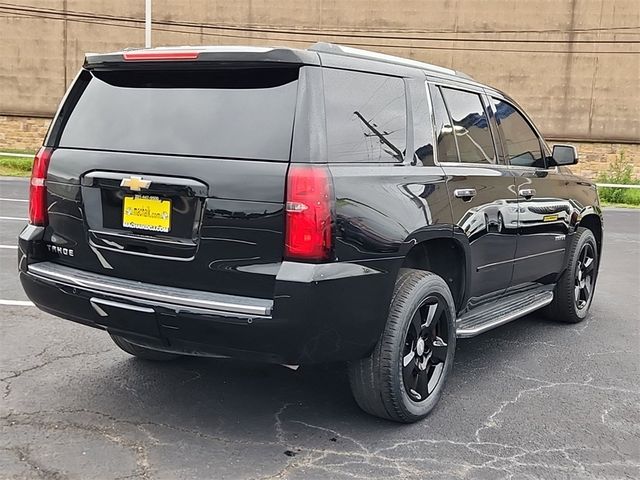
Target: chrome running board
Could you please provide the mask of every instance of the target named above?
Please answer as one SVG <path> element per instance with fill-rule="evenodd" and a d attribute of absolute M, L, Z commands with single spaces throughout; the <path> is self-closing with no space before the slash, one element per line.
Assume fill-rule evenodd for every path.
<path fill-rule="evenodd" d="M 526 315 L 551 303 L 553 299 L 553 291 L 543 291 L 519 293 L 500 301 L 496 304 L 492 304 L 485 307 L 479 307 L 477 311 L 473 310 L 459 318 L 456 323 L 456 334 L 458 338 L 466 338 L 473 337 Z"/>

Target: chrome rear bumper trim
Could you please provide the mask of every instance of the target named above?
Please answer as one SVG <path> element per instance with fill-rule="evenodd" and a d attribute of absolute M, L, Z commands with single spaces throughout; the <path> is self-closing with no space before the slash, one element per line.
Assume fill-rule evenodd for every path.
<path fill-rule="evenodd" d="M 245 297 L 151 284 L 108 276 L 85 271 L 49 262 L 40 262 L 28 266 L 28 273 L 35 277 L 73 287 L 89 289 L 95 292 L 138 298 L 145 301 L 156 301 L 161 304 L 187 308 L 194 308 L 249 315 L 270 316 L 273 308 L 273 301 L 269 300 Z"/>

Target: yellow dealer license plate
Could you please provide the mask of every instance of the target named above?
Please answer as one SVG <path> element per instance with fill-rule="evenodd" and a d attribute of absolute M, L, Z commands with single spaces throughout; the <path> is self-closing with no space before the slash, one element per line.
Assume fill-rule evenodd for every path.
<path fill-rule="evenodd" d="M 170 232 L 171 210 L 171 200 L 162 200 L 155 196 L 137 195 L 135 196 L 125 196 L 123 203 L 123 227 L 160 232 Z"/>

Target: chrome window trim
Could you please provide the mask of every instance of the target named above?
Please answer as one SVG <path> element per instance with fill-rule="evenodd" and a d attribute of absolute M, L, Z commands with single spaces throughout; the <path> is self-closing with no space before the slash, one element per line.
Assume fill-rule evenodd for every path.
<path fill-rule="evenodd" d="M 437 136 L 434 110 L 429 86 L 431 85 L 437 88 L 441 87 L 455 89 L 469 93 L 478 94 L 481 100 L 481 103 L 489 120 L 487 108 L 490 107 L 486 103 L 485 92 L 482 87 L 473 85 L 458 84 L 454 82 L 448 83 L 435 81 L 428 78 L 425 82 L 432 123 L 434 140 L 434 165 L 439 166 L 451 166 L 496 167 L 509 167 L 509 164 L 501 163 L 498 152 L 496 137 L 490 126 L 489 128 L 495 155 L 496 163 L 480 163 L 458 162 L 439 162 L 437 155 Z M 441 93 L 448 114 L 448 108 L 442 92 Z M 458 152 L 458 157 L 460 160 L 460 154 L 458 150 L 457 140 L 456 142 L 456 149 Z"/>
<path fill-rule="evenodd" d="M 429 87 L 429 80 L 424 82 L 426 92 L 429 112 L 432 128 L 433 154 L 434 165 L 439 167 L 438 155 L 436 127 L 435 116 L 432 99 Z"/>
<path fill-rule="evenodd" d="M 442 162 L 438 164 L 444 167 L 459 166 L 465 167 L 482 168 L 494 168 L 508 169 L 509 165 L 499 163 L 499 164 L 474 163 L 465 162 Z"/>

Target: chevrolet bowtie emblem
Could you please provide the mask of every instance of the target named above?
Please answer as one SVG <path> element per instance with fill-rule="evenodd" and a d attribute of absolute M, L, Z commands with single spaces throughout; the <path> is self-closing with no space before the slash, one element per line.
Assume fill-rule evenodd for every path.
<path fill-rule="evenodd" d="M 139 191 L 143 189 L 147 189 L 151 185 L 151 181 L 147 180 L 143 180 L 142 177 L 136 176 L 131 177 L 122 179 L 120 186 L 123 187 L 127 187 L 133 191 Z"/>

